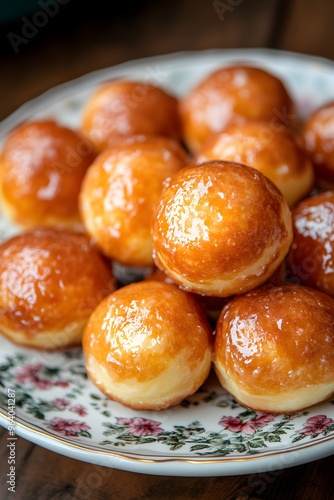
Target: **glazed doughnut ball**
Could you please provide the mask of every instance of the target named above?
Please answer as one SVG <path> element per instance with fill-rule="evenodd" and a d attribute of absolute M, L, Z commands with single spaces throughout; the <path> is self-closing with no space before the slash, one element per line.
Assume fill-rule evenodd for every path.
<path fill-rule="evenodd" d="M 293 212 L 293 223 L 294 237 L 289 256 L 290 266 L 292 274 L 303 284 L 313 286 L 333 296 L 334 296 L 334 191 L 329 191 L 307 199 L 298 204 Z"/>
<path fill-rule="evenodd" d="M 212 345 L 211 330 L 200 307 L 194 298 L 174 285 L 161 282 L 148 281 L 129 285 L 112 294 L 100 303 L 92 315 L 84 332 L 83 345 L 87 372 L 91 380 L 109 397 L 129 407 L 140 410 L 160 410 L 176 404 L 196 391 L 203 383 L 209 374 L 212 355 Z"/>
<path fill-rule="evenodd" d="M 180 120 L 177 100 L 162 89 L 146 82 L 115 80 L 107 83 L 98 89 L 87 102 L 83 117 L 82 130 L 93 144 L 97 152 L 101 152 L 105 147 L 116 145 L 121 139 L 137 135 L 157 135 L 170 137 L 178 140 L 180 136 Z"/>
<path fill-rule="evenodd" d="M 88 167 L 93 162 L 92 145 L 81 134 L 62 126 L 52 121 L 37 121 L 23 124 L 12 131 L 6 141 L 0 159 L 0 190 L 2 210 L 11 221 L 25 228 L 29 228 L 39 225 L 57 226 L 71 228 L 78 226 L 80 221 L 78 207 L 78 198 L 81 184 Z"/>
<path fill-rule="evenodd" d="M 106 150 L 99 155 L 88 171 L 83 183 L 80 199 L 80 203 L 82 218 L 87 231 L 94 239 L 104 254 L 124 265 L 142 267 L 153 265 L 151 234 L 151 223 L 153 211 L 160 197 L 164 181 L 173 175 L 186 165 L 187 157 L 180 145 L 171 139 L 154 137 L 139 137 Z"/>
<path fill-rule="evenodd" d="M 272 128 L 279 130 L 292 124 L 294 117 L 294 107 L 288 92 L 282 82 L 275 76 L 257 67 L 239 66 L 231 66 L 219 69 L 206 78 L 186 96 L 181 103 L 181 112 L 184 140 L 191 151 L 196 152 L 211 135 L 224 131 L 229 125 L 243 123 L 247 121 L 262 120 L 271 124 Z"/>
<path fill-rule="evenodd" d="M 224 297 L 242 293 L 262 284 L 271 276 L 287 254 L 292 240 L 291 213 L 281 193 L 272 182 L 259 172 L 249 167 L 235 163 L 219 161 L 214 161 L 195 166 L 190 166 L 177 173 L 162 195 L 153 223 L 153 239 L 156 265 L 187 291 L 213 296 Z"/>
<path fill-rule="evenodd" d="M 200 163 L 211 160 L 221 160 L 232 161 L 245 164 L 260 171 L 275 183 L 284 196 L 289 206 L 295 205 L 299 200 L 307 195 L 314 183 L 314 175 L 312 163 L 308 156 L 291 133 L 286 130 L 276 130 L 267 123 L 263 122 L 250 122 L 239 125 L 231 126 L 224 132 L 213 136 L 208 139 L 198 154 L 196 161 Z"/>
<path fill-rule="evenodd" d="M 294 284 L 275 287 L 266 286 L 234 299 L 224 308 L 217 324 L 214 351 L 214 360 L 215 370 L 223 387 L 240 403 L 255 410 L 277 413 L 284 413 L 297 411 L 325 400 L 334 393 L 334 300 L 325 294 L 314 289 Z"/>
<path fill-rule="evenodd" d="M 334 189 L 334 101 L 325 105 L 314 112 L 305 123 L 302 131 L 305 148 L 310 154 L 313 161 L 317 177 L 319 187 L 326 189 Z"/>
<path fill-rule="evenodd" d="M 79 233 L 48 228 L 37 228 L 10 239 L 0 246 L 0 332 L 15 343 L 29 347 L 52 350 L 80 344 L 84 327 L 91 313 L 99 302 L 108 294 L 115 290 L 115 284 L 110 266 L 91 244 L 87 236 Z"/>

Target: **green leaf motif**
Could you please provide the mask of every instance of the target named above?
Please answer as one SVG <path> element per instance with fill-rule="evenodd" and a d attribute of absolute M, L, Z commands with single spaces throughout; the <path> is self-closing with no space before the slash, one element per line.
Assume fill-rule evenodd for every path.
<path fill-rule="evenodd" d="M 175 451 L 183 447 L 184 445 L 184 443 L 179 443 L 177 444 L 176 444 L 170 447 L 171 452 L 172 451 Z"/>
<path fill-rule="evenodd" d="M 229 450 L 232 450 L 228 452 L 230 453 L 234 451 L 236 451 L 240 453 L 243 453 L 247 451 L 247 449 L 245 445 L 243 444 L 237 444 L 234 448 L 229 448 Z"/>
<path fill-rule="evenodd" d="M 47 377 L 51 378 L 58 375 L 60 370 L 59 368 L 55 367 L 44 367 L 43 372 Z"/>
<path fill-rule="evenodd" d="M 252 410 L 246 410 L 238 415 L 239 418 L 243 421 L 247 421 L 255 417 L 256 417 L 256 412 L 255 412 Z"/>
<path fill-rule="evenodd" d="M 293 438 L 291 442 L 294 443 L 299 441 L 305 438 L 306 436 L 302 434 L 301 434 L 297 435 L 297 436 Z"/>
<path fill-rule="evenodd" d="M 101 397 L 95 394 L 91 393 L 90 396 L 92 399 L 97 400 L 101 400 Z"/>
<path fill-rule="evenodd" d="M 81 436 L 91 438 L 91 434 L 86 430 L 82 430 L 80 433 Z"/>
<path fill-rule="evenodd" d="M 276 434 L 268 434 L 268 436 L 266 436 L 265 440 L 271 443 L 276 442 L 281 442 L 281 439 L 277 432 Z"/>
<path fill-rule="evenodd" d="M 190 448 L 190 451 L 196 451 L 209 448 L 211 446 L 204 444 L 200 445 L 195 445 Z"/>
<path fill-rule="evenodd" d="M 258 440 L 254 439 L 254 440 L 248 442 L 249 447 L 254 449 L 255 448 L 263 448 L 267 446 L 263 440 Z"/>
<path fill-rule="evenodd" d="M 103 415 L 108 418 L 111 417 L 111 413 L 108 411 L 103 411 L 102 414 Z"/>
<path fill-rule="evenodd" d="M 31 413 L 34 417 L 38 419 L 45 420 L 45 416 L 44 415 L 40 410 L 36 408 L 32 408 L 30 412 L 28 409 L 28 413 Z"/>
<path fill-rule="evenodd" d="M 327 427 L 326 428 L 323 432 L 324 437 L 325 436 L 329 434 L 330 432 L 334 431 L 334 424 L 332 424 Z"/>

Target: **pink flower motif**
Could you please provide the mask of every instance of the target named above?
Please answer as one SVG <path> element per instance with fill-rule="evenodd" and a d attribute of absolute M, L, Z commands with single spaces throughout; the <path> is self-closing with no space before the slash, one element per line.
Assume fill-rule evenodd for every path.
<path fill-rule="evenodd" d="M 57 408 L 62 410 L 66 408 L 71 402 L 69 399 L 65 398 L 58 398 L 53 401 L 53 405 L 57 407 Z"/>
<path fill-rule="evenodd" d="M 262 427 L 266 425 L 270 422 L 274 420 L 274 416 L 270 414 L 260 414 L 247 421 L 243 421 L 238 417 L 223 417 L 218 423 L 223 426 L 228 430 L 232 432 L 239 432 L 250 435 L 255 433 L 255 432 L 258 427 Z"/>
<path fill-rule="evenodd" d="M 52 419 L 52 420 L 47 427 L 56 432 L 65 436 L 72 436 L 76 437 L 80 435 L 82 431 L 85 431 L 91 428 L 84 422 L 82 422 L 75 420 L 68 420 L 56 417 Z"/>
<path fill-rule="evenodd" d="M 39 378 L 39 374 L 43 367 L 42 363 L 35 365 L 27 365 L 20 368 L 16 374 L 15 378 L 18 382 L 22 384 L 31 383 L 37 388 L 43 390 L 48 389 L 54 385 L 50 380 Z"/>
<path fill-rule="evenodd" d="M 35 386 L 35 387 L 42 390 L 46 390 L 52 387 L 53 385 L 53 384 L 50 380 L 44 379 L 37 379 L 33 382 Z"/>
<path fill-rule="evenodd" d="M 154 436 L 159 434 L 159 433 L 164 431 L 160 426 L 160 422 L 155 421 L 139 417 L 133 418 L 117 418 L 117 422 L 118 424 L 127 426 L 130 433 L 135 436 L 139 437 L 140 436 L 150 435 Z"/>
<path fill-rule="evenodd" d="M 54 383 L 54 386 L 65 388 L 67 388 L 69 385 L 69 383 L 64 381 L 58 381 Z"/>
<path fill-rule="evenodd" d="M 87 414 L 86 408 L 82 405 L 77 405 L 70 408 L 70 411 L 75 413 L 79 415 L 80 416 L 86 416 Z"/>
<path fill-rule="evenodd" d="M 20 368 L 17 372 L 15 376 L 15 378 L 18 382 L 22 383 L 29 382 L 33 380 L 35 380 L 43 366 L 40 364 L 36 365 L 27 365 Z"/>
<path fill-rule="evenodd" d="M 129 418 L 117 418 L 117 423 L 120 425 L 128 426 L 129 425 L 132 423 L 133 419 Z"/>
<path fill-rule="evenodd" d="M 259 427 L 263 427 L 267 425 L 267 424 L 271 422 L 275 419 L 274 415 L 267 413 L 263 413 L 265 414 L 260 414 L 255 417 L 252 420 L 258 428 Z"/>
<path fill-rule="evenodd" d="M 243 423 L 240 419 L 239 417 L 223 417 L 219 422 L 219 424 L 223 426 L 228 430 L 229 430 L 233 432 L 239 432 L 241 431 L 241 427 Z"/>
<path fill-rule="evenodd" d="M 134 436 L 151 435 L 157 435 L 164 430 L 160 427 L 160 422 L 158 422 L 148 419 L 137 417 L 135 417 L 129 426 L 129 430 Z"/>
<path fill-rule="evenodd" d="M 66 388 L 69 385 L 68 382 L 62 381 L 53 381 L 47 378 L 42 378 L 41 373 L 44 367 L 42 364 L 36 364 L 34 365 L 27 365 L 20 368 L 17 372 L 15 376 L 16 381 L 22 384 L 33 384 L 33 386 L 41 390 L 45 390 L 49 389 L 54 386 Z"/>
<path fill-rule="evenodd" d="M 316 415 L 318 416 L 311 417 L 306 420 L 306 423 L 303 424 L 304 429 L 302 429 L 298 432 L 301 434 L 307 435 L 318 434 L 322 433 L 328 426 L 334 423 L 334 421 L 330 418 L 324 415 Z"/>

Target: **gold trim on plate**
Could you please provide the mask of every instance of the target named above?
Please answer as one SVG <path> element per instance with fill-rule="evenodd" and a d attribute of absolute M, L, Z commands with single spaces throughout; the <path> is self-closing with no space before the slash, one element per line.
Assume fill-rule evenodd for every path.
<path fill-rule="evenodd" d="M 320 438 L 316 442 L 302 443 L 296 446 L 281 451 L 273 450 L 266 452 L 262 452 L 255 455 L 247 455 L 242 458 L 229 456 L 212 458 L 212 459 L 176 457 L 176 458 L 150 454 L 147 458 L 134 454 L 121 454 L 110 450 L 106 451 L 99 448 L 95 450 L 84 446 L 79 445 L 53 435 L 50 433 L 35 429 L 19 420 L 16 420 L 16 426 L 43 437 L 61 444 L 64 444 L 70 448 L 77 449 L 86 453 L 93 454 L 103 455 L 127 461 L 147 463 L 157 463 L 176 462 L 196 464 L 208 464 L 234 462 L 243 462 L 256 461 L 268 457 L 274 457 L 288 454 L 294 452 L 317 446 L 322 443 L 334 440 L 334 434 Z M 0 417 L 9 420 L 7 415 L 0 411 Z"/>

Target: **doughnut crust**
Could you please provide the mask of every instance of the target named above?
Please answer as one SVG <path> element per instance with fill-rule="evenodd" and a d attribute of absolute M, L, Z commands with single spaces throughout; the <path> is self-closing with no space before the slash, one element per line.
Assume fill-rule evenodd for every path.
<path fill-rule="evenodd" d="M 323 189 L 334 189 L 334 101 L 326 104 L 314 112 L 305 123 L 302 130 L 302 134 L 304 142 L 304 146 L 311 156 L 317 176 L 317 184 Z"/>
<path fill-rule="evenodd" d="M 223 387 L 241 403 L 255 410 L 277 413 L 283 413 L 297 411 L 327 399 L 334 393 L 334 300 L 322 292 L 300 285 L 290 284 L 281 286 L 266 286 L 234 299 L 224 308 L 217 323 L 214 352 L 214 362 L 217 375 Z"/>
<path fill-rule="evenodd" d="M 91 244 L 86 235 L 49 228 L 38 228 L 8 240 L 0 246 L 0 332 L 15 343 L 30 347 L 52 350 L 80 344 L 84 327 L 91 313 L 99 302 L 108 294 L 115 290 L 115 284 L 110 266 Z"/>
<path fill-rule="evenodd" d="M 122 139 L 136 135 L 156 135 L 170 137 L 177 140 L 180 138 L 180 122 L 177 99 L 167 93 L 162 89 L 147 82 L 116 80 L 107 83 L 98 89 L 87 102 L 83 117 L 82 130 L 93 144 L 95 149 L 98 153 L 108 146 L 115 146 Z"/>
<path fill-rule="evenodd" d="M 187 167 L 174 176 L 171 182 L 162 195 L 153 223 L 153 239 L 156 265 L 187 291 L 220 297 L 226 297 L 248 291 L 262 284 L 272 275 L 287 253 L 292 239 L 291 213 L 282 195 L 273 183 L 259 172 L 249 167 L 231 162 L 214 161 L 195 166 Z"/>
<path fill-rule="evenodd" d="M 271 179 L 283 194 L 289 206 L 295 205 L 301 198 L 305 197 L 312 187 L 314 182 L 314 175 L 312 163 L 308 156 L 289 130 L 277 130 L 265 122 L 248 122 L 240 125 L 230 126 L 225 132 L 213 136 L 208 139 L 198 154 L 196 159 L 198 163 L 211 160 L 221 160 L 232 161 L 245 164 L 258 170 Z"/>
<path fill-rule="evenodd" d="M 289 261 L 292 274 L 298 279 L 301 284 L 309 285 L 317 288 L 325 292 L 334 297 L 334 252 L 333 248 L 334 238 L 334 191 L 329 191 L 307 199 L 298 204 L 293 211 L 293 223 L 294 237 L 289 256 Z"/>
<path fill-rule="evenodd" d="M 87 139 L 77 132 L 59 125 L 52 121 L 37 121 L 24 123 L 10 133 L 5 143 L 0 159 L 0 191 L 2 210 L 11 221 L 25 228 L 31 228 L 38 225 L 45 225 L 72 228 L 79 225 L 78 199 L 81 183 L 88 167 L 93 160 L 92 146 Z"/>
<path fill-rule="evenodd" d="M 194 298 L 174 285 L 161 282 L 148 281 L 129 285 L 112 294 L 100 303 L 92 315 L 85 329 L 83 343 L 87 371 L 90 378 L 108 397 L 134 409 L 159 410 L 176 404 L 197 390 L 205 380 L 210 371 L 212 352 L 212 341 L 211 330 L 200 307 Z"/>
<path fill-rule="evenodd" d="M 83 183 L 80 199 L 80 205 L 82 217 L 86 230 L 94 239 L 105 255 L 125 265 L 143 267 L 153 265 L 151 234 L 151 224 L 153 211 L 160 197 L 164 181 L 173 175 L 187 164 L 187 156 L 179 144 L 169 138 L 149 137 L 140 136 L 122 143 L 101 153 L 89 169 Z"/>
<path fill-rule="evenodd" d="M 282 82 L 276 77 L 260 68 L 236 65 L 222 68 L 212 73 L 206 78 L 185 97 L 181 103 L 181 115 L 184 140 L 191 151 L 196 152 L 211 135 L 224 131 L 230 125 L 239 124 L 247 121 L 260 120 L 268 122 L 272 129 L 280 130 L 287 126 L 291 126 L 294 118 L 294 107 L 290 97 Z"/>

